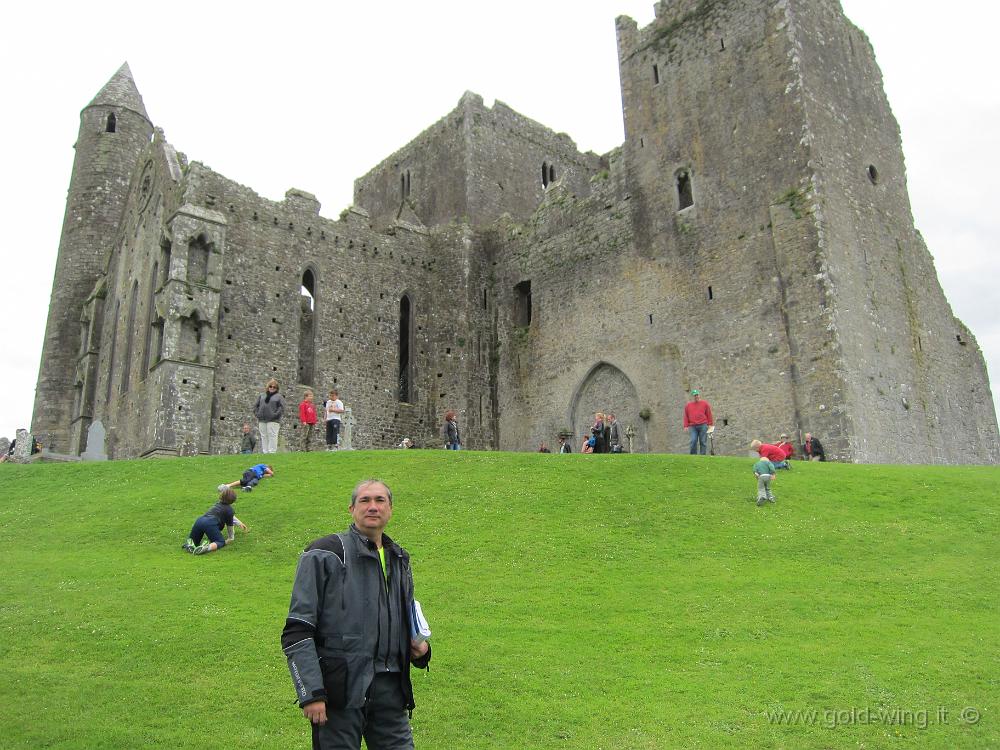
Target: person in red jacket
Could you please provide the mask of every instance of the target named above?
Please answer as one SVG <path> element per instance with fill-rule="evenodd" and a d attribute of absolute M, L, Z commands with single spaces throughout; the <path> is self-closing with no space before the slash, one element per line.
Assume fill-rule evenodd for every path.
<path fill-rule="evenodd" d="M 317 421 L 317 415 L 315 405 L 313 402 L 314 395 L 312 390 L 306 390 L 299 405 L 299 418 L 303 429 L 302 442 L 302 450 L 306 451 L 310 451 L 310 440 L 313 429 Z"/>
<path fill-rule="evenodd" d="M 700 455 L 705 455 L 707 451 L 707 437 L 709 427 L 714 427 L 714 420 L 710 404 L 700 398 L 699 390 L 695 389 L 691 391 L 692 400 L 686 404 L 683 416 L 683 428 L 689 430 L 690 440 L 689 452 L 693 455 L 700 451 Z"/>
<path fill-rule="evenodd" d="M 758 453 L 761 457 L 770 460 L 776 469 L 790 469 L 786 457 L 785 451 L 776 445 L 762 443 L 760 440 L 756 439 L 750 443 L 750 448 Z"/>
<path fill-rule="evenodd" d="M 784 452 L 786 462 L 792 458 L 795 450 L 793 444 L 790 442 L 787 434 L 781 434 L 779 442 L 775 445 Z"/>

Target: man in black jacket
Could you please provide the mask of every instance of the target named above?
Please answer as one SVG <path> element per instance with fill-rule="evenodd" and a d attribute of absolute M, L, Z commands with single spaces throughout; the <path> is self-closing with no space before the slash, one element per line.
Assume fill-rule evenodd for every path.
<path fill-rule="evenodd" d="M 383 533 L 392 515 L 392 493 L 380 480 L 365 480 L 355 487 L 349 508 L 353 521 L 348 530 L 313 541 L 299 559 L 282 643 L 303 715 L 312 723 L 313 747 L 322 750 L 359 750 L 363 735 L 369 750 L 401 750 L 414 748 L 408 714 L 415 706 L 409 674 L 411 662 L 420 669 L 426 667 L 431 657 L 429 642 L 410 638 L 413 585 L 408 553 Z"/>

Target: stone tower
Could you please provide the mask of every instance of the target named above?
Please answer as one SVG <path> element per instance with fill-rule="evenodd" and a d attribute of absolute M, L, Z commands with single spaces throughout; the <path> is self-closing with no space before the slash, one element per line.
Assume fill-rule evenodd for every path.
<path fill-rule="evenodd" d="M 154 129 L 126 62 L 81 112 L 78 139 L 57 259 L 33 412 L 32 433 L 46 436 L 47 448 L 55 452 L 80 452 L 92 415 L 94 378 L 86 375 L 95 368 L 101 338 L 104 288 L 101 282 L 111 243 L 118 233 L 137 160 L 150 142 Z"/>
<path fill-rule="evenodd" d="M 723 387 L 727 400 L 750 405 L 741 418 L 759 425 L 792 424 L 820 435 L 842 455 L 857 461 L 963 462 L 970 438 L 986 459 L 997 459 L 996 425 L 981 356 L 971 334 L 953 315 L 934 273 L 931 257 L 913 225 L 898 127 L 885 96 L 874 53 L 865 35 L 846 19 L 837 0 L 758 0 L 751 2 L 670 1 L 657 3 L 655 21 L 641 31 L 628 17 L 617 21 L 626 140 L 623 148 L 636 253 L 668 268 L 671 277 L 683 280 L 671 290 L 690 310 L 673 316 L 704 345 L 684 344 L 686 369 Z"/>

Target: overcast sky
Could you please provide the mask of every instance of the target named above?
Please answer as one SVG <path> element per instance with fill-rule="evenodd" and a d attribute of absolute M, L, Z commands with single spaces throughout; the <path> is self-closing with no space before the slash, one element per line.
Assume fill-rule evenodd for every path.
<path fill-rule="evenodd" d="M 4 170 L 0 185 L 4 267 L 0 279 L 0 369 L 9 385 L 0 403 L 0 436 L 29 425 L 42 342 L 80 111 L 126 60 L 152 120 L 180 152 L 276 201 L 292 186 L 316 194 L 324 216 L 334 218 L 351 202 L 352 181 L 451 110 L 466 89 L 502 102 L 557 131 L 567 132 L 582 149 L 603 153 L 623 142 L 614 17 L 623 13 L 644 25 L 653 20 L 652 0 L 459 2 L 204 2 L 140 3 L 133 0 L 65 4 L 45 1 L 15 3 L 4 11 L 5 33 L 0 49 L 4 106 L 0 126 Z M 1000 319 L 998 303 L 1000 216 L 994 190 L 1000 167 L 995 133 L 1000 114 L 994 34 L 1000 14 L 994 2 L 955 0 L 945 5 L 927 0 L 842 0 L 846 14 L 872 39 L 889 100 L 901 127 L 915 222 L 934 256 L 939 277 L 956 314 L 973 330 L 995 376 L 1000 374 Z"/>

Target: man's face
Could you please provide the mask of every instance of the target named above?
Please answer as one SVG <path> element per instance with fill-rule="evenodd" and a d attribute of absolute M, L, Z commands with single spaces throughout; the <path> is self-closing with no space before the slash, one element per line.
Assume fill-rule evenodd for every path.
<path fill-rule="evenodd" d="M 696 402 L 700 400 L 700 395 L 696 393 L 694 394 L 692 394 L 692 399 L 695 403 Z"/>
<path fill-rule="evenodd" d="M 392 506 L 390 502 L 388 489 L 381 483 L 377 482 L 363 486 L 354 503 L 349 509 L 355 524 L 359 530 L 381 531 L 387 526 L 392 514 Z"/>

